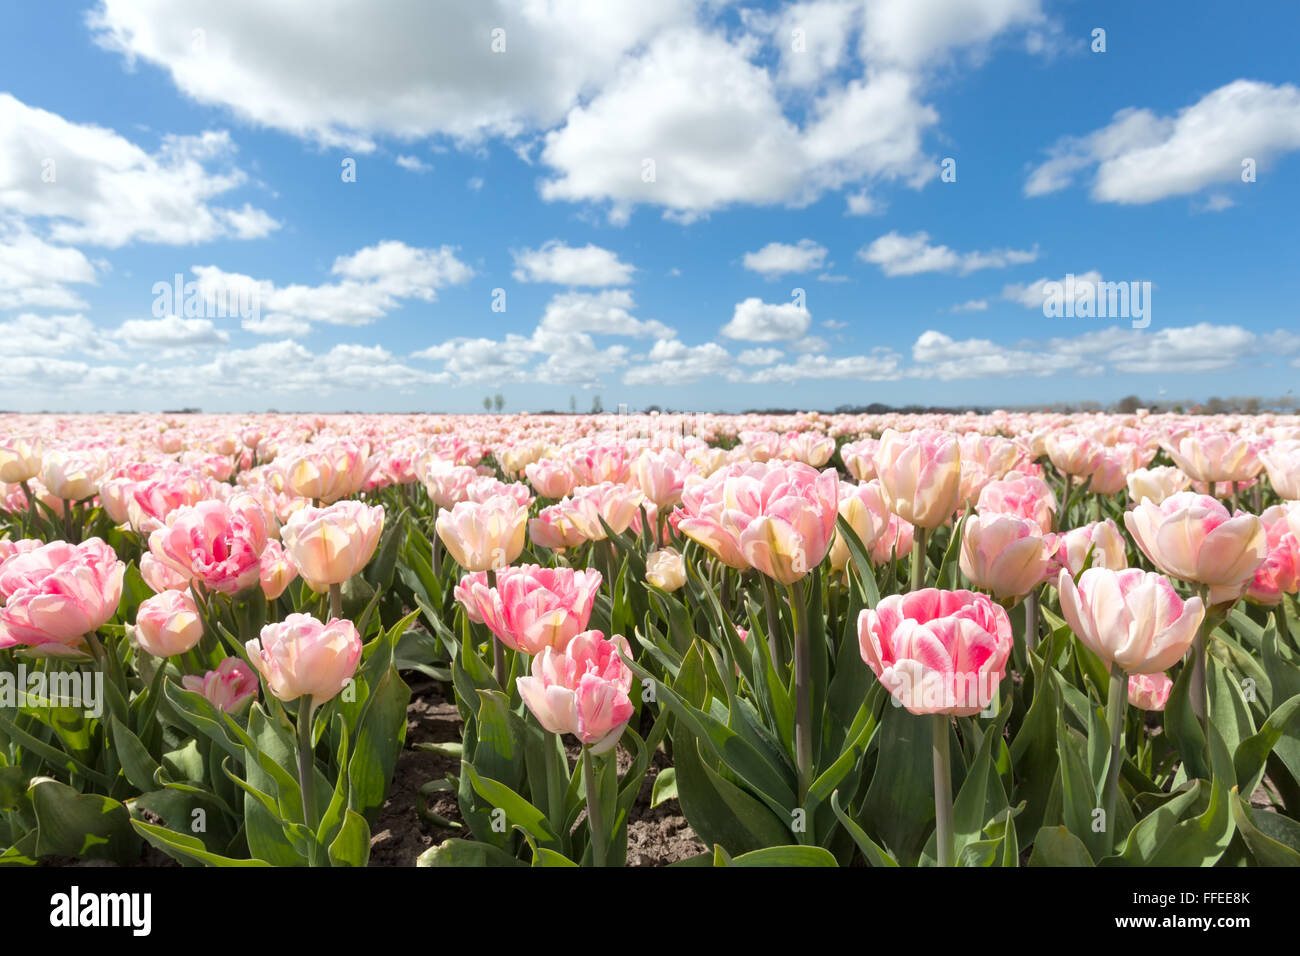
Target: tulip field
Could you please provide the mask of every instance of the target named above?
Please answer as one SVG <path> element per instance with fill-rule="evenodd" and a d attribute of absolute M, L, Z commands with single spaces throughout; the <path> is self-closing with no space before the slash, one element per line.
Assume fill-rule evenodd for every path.
<path fill-rule="evenodd" d="M 1207 415 L 1137 414 L 463 415 L 0 415 L 0 865 L 418 866 L 1291 866 L 1300 854 L 1300 415 Z M 678 821 L 675 853 L 647 850 L 646 829 L 667 816 Z M 386 839 L 418 847 L 405 861 L 376 855 Z"/>

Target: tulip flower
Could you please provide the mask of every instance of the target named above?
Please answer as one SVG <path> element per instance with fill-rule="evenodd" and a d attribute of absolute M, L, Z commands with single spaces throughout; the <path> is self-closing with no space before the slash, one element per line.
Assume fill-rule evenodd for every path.
<path fill-rule="evenodd" d="M 1278 606 L 1284 594 L 1295 594 L 1300 588 L 1300 541 L 1292 531 L 1287 519 L 1286 509 L 1281 506 L 1274 506 L 1262 513 L 1260 519 L 1265 528 L 1268 551 L 1266 558 L 1257 570 L 1247 592 L 1247 596 L 1258 603 L 1270 606 Z"/>
<path fill-rule="evenodd" d="M 686 568 L 681 554 L 673 548 L 666 548 L 649 553 L 646 560 L 646 579 L 648 583 L 666 592 L 674 592 L 686 584 Z"/>
<path fill-rule="evenodd" d="M 0 610 L 0 650 L 21 645 L 28 647 L 38 656 L 81 656 L 89 651 L 99 656 L 98 643 L 93 634 L 115 614 L 120 600 L 125 567 L 111 547 L 96 537 L 75 546 L 61 540 L 10 555 L 0 566 L 0 598 L 5 604 Z"/>
<path fill-rule="evenodd" d="M 165 525 L 152 532 L 149 538 L 149 548 L 155 560 L 188 581 L 198 581 L 212 591 L 232 595 L 259 584 L 260 555 L 267 545 L 268 534 L 264 513 L 258 508 L 242 508 L 235 502 L 208 500 L 193 506 L 179 508 L 169 514 Z"/>
<path fill-rule="evenodd" d="M 489 585 L 485 572 L 466 575 L 455 589 L 455 599 L 463 605 L 472 621 L 485 624 L 498 639 L 511 649 L 535 655 L 548 646 L 561 652 L 575 636 L 586 629 L 603 578 L 598 571 L 524 565 L 502 569 L 497 573 L 495 587 Z"/>
<path fill-rule="evenodd" d="M 1129 705 L 1145 711 L 1163 711 L 1172 690 L 1173 682 L 1167 673 L 1129 675 L 1127 693 Z"/>
<path fill-rule="evenodd" d="M 607 639 L 598 631 L 587 631 L 575 636 L 562 651 L 547 645 L 532 661 L 531 676 L 520 677 L 515 683 L 525 704 L 547 731 L 558 734 L 571 733 L 595 755 L 602 754 L 615 746 L 634 710 L 629 696 L 633 675 L 619 655 L 630 659 L 632 655 L 626 639 L 617 635 Z"/>
<path fill-rule="evenodd" d="M 963 573 L 972 584 L 989 591 L 998 599 L 1018 599 L 1028 594 L 1041 583 L 1056 551 L 1055 534 L 1043 534 L 1040 525 L 1033 520 L 1004 514 L 971 515 L 963 522 L 959 565 Z"/>
<path fill-rule="evenodd" d="M 287 616 L 283 622 L 269 624 L 262 628 L 259 638 L 248 641 L 245 646 L 250 660 L 266 682 L 271 694 L 286 702 L 309 696 L 316 705 L 327 702 L 339 694 L 356 672 L 363 648 L 360 636 L 351 621 L 334 619 L 325 625 L 309 614 L 295 613 Z"/>
<path fill-rule="evenodd" d="M 381 459 L 369 457 L 369 448 L 344 442 L 320 448 L 307 447 L 282 465 L 286 483 L 293 494 L 324 504 L 329 504 L 362 490 L 370 475 L 381 463 Z"/>
<path fill-rule="evenodd" d="M 1217 499 L 1191 492 L 1182 492 L 1168 497 L 1158 505 L 1146 500 L 1125 514 L 1125 524 L 1140 549 L 1158 569 L 1172 577 L 1211 588 L 1207 598 L 1212 605 L 1237 598 L 1267 555 L 1266 533 L 1258 517 L 1240 512 L 1233 516 Z"/>
<path fill-rule="evenodd" d="M 671 449 L 657 450 L 645 449 L 632 465 L 632 473 L 644 497 L 661 509 L 673 507 L 680 502 L 685 477 L 694 471 L 680 453 Z"/>
<path fill-rule="evenodd" d="M 141 648 L 153 656 L 163 658 L 184 654 L 196 646 L 203 636 L 203 623 L 192 596 L 187 591 L 172 590 L 156 595 L 141 602 L 137 611 L 134 635 Z"/>
<path fill-rule="evenodd" d="M 1300 500 L 1300 441 L 1284 442 L 1260 451 L 1258 456 L 1267 471 L 1270 484 L 1280 497 L 1293 501 Z"/>
<path fill-rule="evenodd" d="M 304 508 L 291 516 L 281 531 L 284 551 L 308 586 L 316 593 L 330 593 L 333 606 L 330 612 L 335 616 L 342 615 L 336 599 L 339 587 L 363 569 L 373 556 L 383 530 L 385 514 L 382 506 L 369 507 L 358 501 L 348 499 L 323 508 Z"/>
<path fill-rule="evenodd" d="M 282 595 L 289 585 L 298 575 L 298 569 L 285 553 L 280 542 L 270 541 L 263 552 L 259 562 L 259 582 L 264 595 L 268 601 L 274 601 Z"/>
<path fill-rule="evenodd" d="M 256 697 L 259 686 L 256 672 L 238 658 L 224 658 L 216 669 L 207 671 L 203 676 L 186 675 L 180 680 L 186 689 L 200 694 L 218 709 L 231 714 L 239 714 Z"/>
<path fill-rule="evenodd" d="M 890 510 L 919 529 L 930 530 L 948 522 L 957 506 L 960 491 L 961 471 L 959 447 L 955 437 L 944 433 L 929 431 L 901 433 L 890 429 L 883 434 L 874 459 L 879 480 Z"/>
<path fill-rule="evenodd" d="M 1057 548 L 1052 567 L 1047 570 L 1048 579 L 1055 581 L 1062 568 L 1068 569 L 1072 576 L 1076 576 L 1085 568 L 1085 561 L 1091 567 L 1102 567 L 1118 571 L 1127 567 L 1127 555 L 1125 539 L 1113 520 L 1107 519 L 1100 522 L 1096 522 L 1056 535 Z"/>
<path fill-rule="evenodd" d="M 1250 440 L 1242 436 L 1223 432 L 1202 432 L 1189 434 L 1167 444 L 1166 449 L 1177 466 L 1193 480 L 1212 483 L 1245 481 L 1256 476 L 1263 466 Z"/>
<path fill-rule="evenodd" d="M 575 486 L 573 473 L 567 465 L 545 459 L 540 459 L 524 466 L 524 473 L 528 481 L 541 497 L 558 500 L 570 494 Z"/>
<path fill-rule="evenodd" d="M 875 480 L 854 485 L 848 482 L 840 482 L 838 512 L 852 528 L 865 548 L 870 550 L 889 528 L 891 519 L 898 520 L 889 511 L 879 482 Z M 848 545 L 837 529 L 828 553 L 830 567 L 837 572 L 842 572 L 847 568 L 850 556 Z"/>
<path fill-rule="evenodd" d="M 1163 467 L 1137 469 L 1129 473 L 1126 479 L 1126 483 L 1130 497 L 1134 503 L 1139 503 L 1145 498 L 1158 505 L 1170 496 L 1189 489 L 1191 482 L 1191 478 L 1176 467 L 1161 466 Z"/>
<path fill-rule="evenodd" d="M 441 511 L 436 520 L 436 531 L 447 551 L 462 569 L 468 571 L 499 570 L 514 562 L 523 550 L 528 517 L 527 509 L 521 508 L 513 498 L 501 495 L 480 503 L 464 501 L 447 510 Z"/>
<path fill-rule="evenodd" d="M 976 509 L 980 514 L 1007 514 L 1031 520 L 1037 523 L 1044 534 L 1053 531 L 1057 504 L 1056 498 L 1050 487 L 1042 478 L 1013 471 L 1007 474 L 1004 478 L 992 481 L 983 488 L 978 497 Z"/>
<path fill-rule="evenodd" d="M 0 439 L 0 482 L 18 484 L 27 481 L 41 474 L 42 446 L 38 437 L 31 439 L 15 436 Z"/>
<path fill-rule="evenodd" d="M 988 597 L 968 591 L 925 589 L 883 598 L 875 609 L 863 609 L 858 618 L 859 649 L 863 659 L 897 703 L 916 715 L 932 715 L 937 861 L 944 867 L 955 863 L 955 839 L 949 747 L 950 715 L 970 716 L 993 705 L 1012 649 L 1013 633 L 1007 612 Z"/>

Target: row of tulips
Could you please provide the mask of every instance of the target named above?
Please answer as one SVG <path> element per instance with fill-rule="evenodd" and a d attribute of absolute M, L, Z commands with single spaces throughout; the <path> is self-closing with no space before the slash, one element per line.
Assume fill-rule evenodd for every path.
<path fill-rule="evenodd" d="M 688 862 L 710 865 L 1300 864 L 1300 419 L 1282 417 L 992 415 L 974 416 L 519 417 L 0 418 L 0 509 L 0 864 L 27 864 L 49 856 L 137 857 L 142 840 L 187 865 L 362 865 L 405 738 L 412 673 L 437 680 L 462 716 L 462 740 L 432 747 L 459 760 L 459 771 L 424 784 L 419 811 L 426 821 L 461 831 L 422 856 L 424 865 L 615 865 L 625 862 L 630 820 L 657 750 L 670 764 L 654 777 L 652 802 L 675 799 L 709 852 Z M 422 799 L 441 790 L 455 794 L 457 819 L 437 818 Z"/>

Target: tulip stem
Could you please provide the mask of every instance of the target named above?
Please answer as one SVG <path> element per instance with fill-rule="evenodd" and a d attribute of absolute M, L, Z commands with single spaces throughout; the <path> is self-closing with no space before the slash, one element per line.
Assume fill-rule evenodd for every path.
<path fill-rule="evenodd" d="M 594 866 L 603 868 L 606 864 L 605 835 L 600 801 L 593 760 L 589 746 L 584 745 L 582 749 L 582 758 L 591 846 Z"/>
<path fill-rule="evenodd" d="M 1036 588 L 1027 594 L 1024 603 L 1025 625 L 1025 642 L 1027 651 L 1035 650 L 1038 640 L 1038 626 L 1039 622 L 1038 603 L 1038 594 Z"/>
<path fill-rule="evenodd" d="M 1189 690 L 1191 707 L 1201 727 L 1202 732 L 1208 742 L 1207 726 L 1208 722 L 1208 693 L 1206 671 L 1206 657 L 1208 637 L 1214 626 L 1211 618 L 1208 586 L 1200 585 L 1199 591 L 1205 610 L 1205 615 L 1198 629 L 1192 648 L 1192 664 L 1193 670 Z"/>
<path fill-rule="evenodd" d="M 794 729 L 798 791 L 798 801 L 801 806 L 806 797 L 812 776 L 812 765 L 810 643 L 808 628 L 808 611 L 803 580 L 799 579 L 789 584 L 789 601 L 794 623 L 795 725 Z"/>
<path fill-rule="evenodd" d="M 306 826 L 314 832 L 316 828 L 314 792 L 314 759 L 312 741 L 312 727 L 315 709 L 314 701 L 311 695 L 304 695 L 300 698 L 298 712 L 298 769 L 304 819 Z"/>
<path fill-rule="evenodd" d="M 1114 847 L 1116 828 L 1115 814 L 1119 789 L 1119 775 L 1122 764 L 1124 728 L 1128 698 L 1128 677 L 1117 662 L 1111 664 L 1107 706 L 1107 721 L 1110 733 L 1110 756 L 1103 800 L 1106 856 L 1110 854 Z"/>
<path fill-rule="evenodd" d="M 341 591 L 341 584 L 332 582 L 329 586 L 329 597 L 330 615 L 332 619 L 342 619 L 343 615 L 343 611 Z"/>
<path fill-rule="evenodd" d="M 439 509 L 435 503 L 432 510 L 432 516 L 431 520 L 435 529 L 434 533 L 429 537 L 431 550 L 430 563 L 434 578 L 439 580 L 441 560 L 440 551 L 441 544 L 439 535 L 436 531 L 436 521 Z"/>
<path fill-rule="evenodd" d="M 504 649 L 500 641 L 496 636 L 492 635 L 494 677 L 502 690 L 506 690 L 508 676 L 506 668 Z M 495 568 L 490 568 L 486 571 L 488 588 L 494 592 L 497 588 L 497 576 Z"/>
<path fill-rule="evenodd" d="M 910 591 L 918 591 L 924 588 L 926 579 L 927 545 L 928 529 L 917 526 L 914 530 L 914 539 L 911 568 Z"/>
<path fill-rule="evenodd" d="M 932 748 L 936 823 L 935 835 L 938 865 L 942 867 L 954 866 L 955 852 L 955 837 L 950 756 L 950 716 L 944 712 L 932 715 L 933 744 Z"/>
<path fill-rule="evenodd" d="M 760 573 L 765 593 L 765 604 L 768 633 L 769 652 L 773 667 L 779 672 L 782 666 L 782 658 L 779 628 L 779 613 L 775 589 L 772 579 Z"/>

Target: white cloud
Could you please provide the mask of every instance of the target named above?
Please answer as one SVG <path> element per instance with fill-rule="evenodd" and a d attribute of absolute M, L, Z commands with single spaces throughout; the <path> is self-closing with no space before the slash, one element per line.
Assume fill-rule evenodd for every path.
<path fill-rule="evenodd" d="M 768 342 L 801 338 L 808 330 L 811 319 L 810 313 L 802 306 L 791 303 L 768 304 L 756 297 L 750 297 L 736 304 L 732 319 L 720 329 L 723 336 L 734 339 L 758 342 Z"/>
<path fill-rule="evenodd" d="M 972 299 L 952 306 L 950 311 L 954 313 L 967 312 L 986 311 L 990 305 L 986 299 Z"/>
<path fill-rule="evenodd" d="M 990 268 L 1001 268 L 1034 261 L 1038 256 L 1037 248 L 1030 250 L 1000 249 L 959 253 L 944 245 L 931 245 L 928 233 L 921 231 L 909 236 L 892 231 L 859 250 L 857 254 L 862 261 L 878 265 L 887 277 L 913 275 L 928 272 L 945 272 L 965 275 L 978 270 Z"/>
<path fill-rule="evenodd" d="M 1003 287 L 1002 298 L 1009 301 L 1017 302 L 1027 308 L 1042 309 L 1049 291 L 1047 287 L 1049 283 L 1059 284 L 1063 289 L 1068 277 L 1062 277 L 1058 279 L 1040 278 L 1028 283 L 1009 284 Z M 1074 276 L 1074 287 L 1076 291 L 1076 297 L 1088 294 L 1095 284 L 1102 282 L 1102 275 L 1095 269 Z"/>
<path fill-rule="evenodd" d="M 898 359 L 893 352 L 883 351 L 877 354 L 836 357 L 808 354 L 802 355 L 794 362 L 759 370 L 749 377 L 748 382 L 760 384 L 789 383 L 804 379 L 846 379 L 870 381 L 885 381 L 898 379 L 900 375 Z"/>
<path fill-rule="evenodd" d="M 864 5 L 866 20 L 860 41 L 862 57 L 872 61 L 918 68 L 941 60 L 955 50 L 965 50 L 980 57 L 983 47 L 1004 31 L 1038 26 L 1046 22 L 1038 0 L 872 0 Z"/>
<path fill-rule="evenodd" d="M 134 319 L 123 322 L 115 334 L 133 348 L 179 348 L 189 346 L 219 344 L 228 341 L 229 334 L 215 327 L 212 321 L 205 319 L 186 319 L 171 315 L 159 319 L 149 320 Z"/>
<path fill-rule="evenodd" d="M 247 329 L 258 334 L 299 334 L 308 322 L 358 326 L 372 323 L 400 306 L 402 299 L 415 299 L 426 302 L 436 301 L 438 288 L 467 282 L 475 272 L 457 258 L 455 247 L 445 245 L 438 248 L 415 248 L 395 240 L 386 240 L 336 259 L 331 270 L 341 281 L 313 286 L 298 284 L 278 286 L 270 280 L 261 280 L 237 273 L 227 273 L 214 266 L 193 266 L 200 295 L 206 297 L 222 296 L 255 305 L 259 315 L 245 324 Z"/>
<path fill-rule="evenodd" d="M 751 348 L 738 353 L 736 360 L 741 364 L 759 366 L 772 364 L 784 357 L 784 353 L 780 350 L 772 348 Z"/>
<path fill-rule="evenodd" d="M 63 357 L 76 353 L 104 358 L 117 358 L 122 354 L 112 339 L 83 315 L 39 315 L 32 313 L 23 313 L 0 324 L 0 338 L 5 354 L 3 365 L 13 360 L 15 356 L 38 357 L 42 356 Z"/>
<path fill-rule="evenodd" d="M 424 173 L 432 171 L 432 165 L 413 155 L 400 154 L 396 157 L 395 162 L 401 168 L 411 172 Z"/>
<path fill-rule="evenodd" d="M 541 282 L 573 286 L 611 286 L 624 285 L 631 281 L 634 266 L 621 261 L 615 252 L 589 243 L 582 247 L 573 247 L 559 240 L 550 240 L 537 249 L 527 249 L 514 253 L 515 268 L 512 275 L 519 282 Z"/>
<path fill-rule="evenodd" d="M 635 305 L 632 295 L 626 290 L 605 290 L 597 293 L 568 292 L 554 296 L 547 305 L 534 337 L 546 351 L 555 351 L 547 346 L 548 339 L 576 332 L 618 336 L 672 338 L 676 334 L 673 329 L 656 320 L 638 320 L 629 312 Z"/>
<path fill-rule="evenodd" d="M 676 340 L 656 342 L 648 356 L 649 364 L 630 368 L 622 378 L 625 385 L 672 385 L 687 384 L 706 379 L 737 381 L 740 373 L 734 368 L 734 361 L 728 351 L 716 343 L 688 346 Z"/>
<path fill-rule="evenodd" d="M 768 278 L 776 278 L 788 273 L 803 273 L 823 268 L 828 250 L 813 240 L 805 238 L 794 245 L 772 241 L 757 251 L 745 253 L 742 263 L 745 269 L 759 273 Z"/>
<path fill-rule="evenodd" d="M 1068 187 L 1081 172 L 1095 167 L 1090 193 L 1094 201 L 1143 204 L 1175 196 L 1194 194 L 1209 186 L 1241 181 L 1243 159 L 1251 158 L 1263 166 L 1283 154 L 1300 149 L 1300 89 L 1290 84 L 1277 85 L 1240 79 L 1214 90 L 1173 116 L 1161 116 L 1147 109 L 1127 108 L 1116 113 L 1111 123 L 1081 138 L 1063 138 L 1049 150 L 1050 158 L 1032 170 L 1025 186 L 1025 195 L 1036 196 Z"/>
<path fill-rule="evenodd" d="M 85 303 L 78 294 L 67 288 L 68 284 L 93 284 L 97 277 L 95 267 L 83 253 L 75 248 L 52 245 L 22 228 L 4 229 L 0 223 L 0 311 L 31 308 L 72 309 L 85 308 Z"/>
<path fill-rule="evenodd" d="M 59 243 L 85 243 L 115 248 L 136 241 L 186 245 L 224 237 L 251 239 L 265 236 L 280 225 L 267 213 L 246 203 L 238 209 L 210 205 L 212 200 L 244 184 L 247 175 L 227 162 L 235 149 L 228 133 L 210 131 L 194 136 L 165 136 L 160 150 L 151 154 L 108 128 L 71 122 L 54 113 L 25 105 L 8 93 L 0 93 L 0 209 L 24 218 L 48 223 L 48 237 Z"/>
<path fill-rule="evenodd" d="M 846 200 L 846 214 L 856 216 L 880 215 L 885 211 L 885 203 L 870 195 L 864 189 L 847 195 Z"/>

